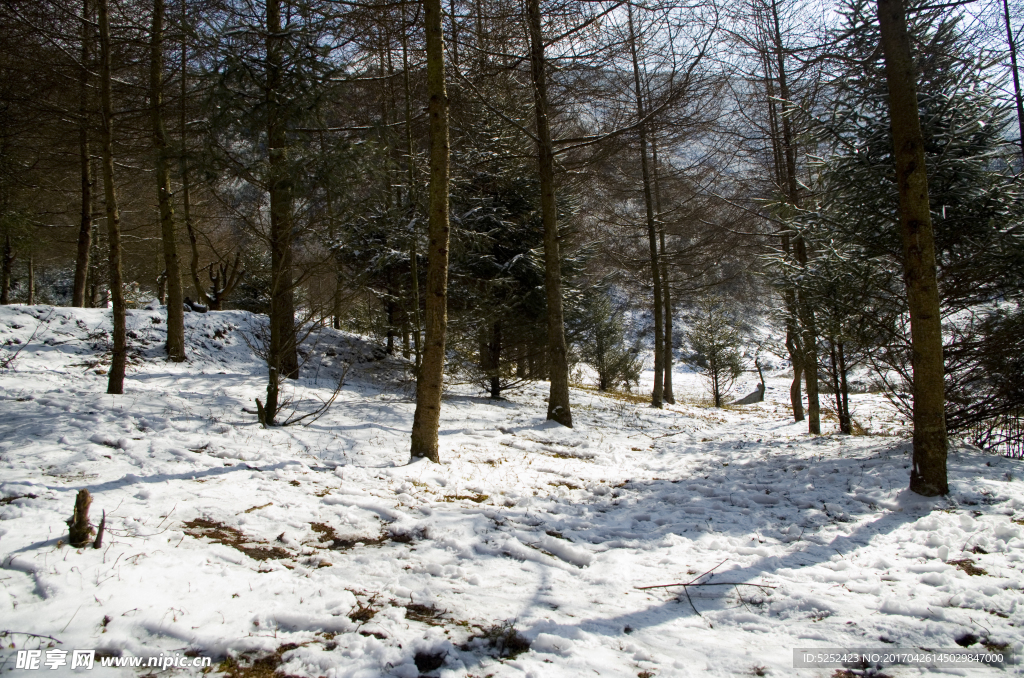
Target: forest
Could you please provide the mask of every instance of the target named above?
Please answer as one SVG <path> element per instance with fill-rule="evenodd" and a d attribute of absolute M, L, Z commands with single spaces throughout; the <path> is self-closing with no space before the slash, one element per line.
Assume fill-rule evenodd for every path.
<path fill-rule="evenodd" d="M 176 651 L 212 658 L 223 675 L 579 675 L 611 665 L 611 675 L 688 675 L 701 671 L 670 647 L 691 632 L 701 636 L 699 659 L 723 675 L 775 675 L 811 637 L 857 648 L 887 643 L 1019 652 L 1020 606 L 1009 602 L 1021 584 L 1024 421 L 1024 103 L 1016 59 L 1024 7 L 1018 0 L 644 0 L 5 0 L 0 10 L 0 431 L 0 569 L 18 578 L 4 593 L 22 627 L 0 628 L 4 657 L 21 669 L 68 638 L 107 657 L 140 657 Z M 122 594 L 95 595 L 133 548 L 132 577 L 167 580 L 167 599 L 132 585 L 150 617 L 129 620 Z M 94 610 L 95 621 L 35 622 L 64 593 Z M 69 584 L 72 564 L 51 565 L 46 550 L 76 548 L 94 584 Z M 649 607 L 603 610 L 622 573 Z M 215 580 L 228 574 L 248 583 L 247 601 L 223 600 Z M 163 551 L 183 545 L 200 586 Z M 733 657 L 754 633 L 765 656 Z M 885 675 L 858 665 L 835 676 Z M 291 586 L 279 609 L 261 603 Z M 619 650 L 590 655 L 615 635 Z M 832 632 L 806 635 L 826 618 Z M 189 632 L 177 620 L 198 613 Z"/>

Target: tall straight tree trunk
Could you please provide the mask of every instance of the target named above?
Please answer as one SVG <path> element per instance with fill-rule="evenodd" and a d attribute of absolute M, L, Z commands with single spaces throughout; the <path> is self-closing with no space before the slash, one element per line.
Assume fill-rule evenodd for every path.
<path fill-rule="evenodd" d="M 899 217 L 903 248 L 904 271 L 911 325 L 913 384 L 913 465 L 910 482 L 910 490 L 925 496 L 946 495 L 948 491 L 946 460 L 947 456 L 947 435 L 944 414 L 944 381 L 940 305 L 937 286 L 935 256 L 923 138 L 921 131 L 914 69 L 904 7 L 901 0 L 878 0 L 878 13 L 889 95 L 889 106 L 899 198 Z"/>
<path fill-rule="evenodd" d="M 268 152 L 270 168 L 269 192 L 271 225 L 270 232 L 272 258 L 271 333 L 277 333 L 277 366 L 280 376 L 297 379 L 297 351 L 294 318 L 294 294 L 292 273 L 293 209 L 293 180 L 289 160 L 284 96 L 281 91 L 284 84 L 284 55 L 288 34 L 282 29 L 281 0 L 268 0 L 266 5 L 267 17 L 267 36 L 266 41 L 267 63 Z"/>
<path fill-rule="evenodd" d="M 190 273 L 198 302 L 212 308 L 214 300 L 207 294 L 205 286 L 199 279 L 199 255 L 196 235 L 191 218 L 191 189 L 188 163 L 187 106 L 187 3 L 183 1 L 180 6 L 181 12 L 179 23 L 181 35 L 180 68 L 180 117 L 179 121 L 181 150 L 180 161 L 180 169 L 182 185 L 182 201 L 183 217 L 190 245 Z"/>
<path fill-rule="evenodd" d="M 812 434 L 820 434 L 820 408 L 818 388 L 818 370 L 817 341 L 813 308 L 798 288 L 795 292 L 795 310 L 800 323 L 800 355 L 807 393 L 808 406 L 807 411 L 808 431 Z M 772 0 L 772 7 L 779 85 L 782 109 L 781 120 L 786 172 L 786 185 L 789 203 L 796 209 L 800 204 L 796 173 L 796 157 L 791 126 L 789 107 L 789 92 L 785 66 L 785 59 L 777 4 L 777 0 Z M 797 233 L 793 245 L 798 265 L 804 269 L 809 262 L 805 239 Z"/>
<path fill-rule="evenodd" d="M 151 54 L 150 73 L 150 99 L 155 159 L 155 168 L 164 262 L 167 305 L 167 332 L 166 347 L 168 359 L 175 362 L 185 361 L 183 306 L 180 265 L 177 251 L 176 234 L 170 185 L 168 147 L 162 114 L 163 84 L 163 26 L 165 11 L 164 0 L 154 0 L 150 50 Z"/>
<path fill-rule="evenodd" d="M 639 121 L 639 133 L 642 179 L 653 287 L 654 344 L 654 383 L 652 393 L 652 406 L 658 408 L 663 407 L 664 389 L 664 342 L 663 303 L 659 260 L 657 227 L 655 222 L 650 174 L 647 155 L 647 135 L 643 94 L 633 18 L 632 3 L 627 3 L 627 10 L 629 33 L 629 45 L 632 61 L 635 91 L 637 117 Z"/>
<path fill-rule="evenodd" d="M 10 302 L 10 290 L 11 284 L 13 263 L 14 259 L 13 250 L 10 234 L 5 234 L 2 255 L 2 261 L 0 261 L 0 305 L 8 305 Z"/>
<path fill-rule="evenodd" d="M 1016 47 L 1011 25 L 1008 4 L 1008 0 L 1003 0 L 1004 18 L 1006 26 L 1007 39 L 1011 63 L 1011 68 L 1014 87 L 1015 100 L 1020 137 L 1020 144 L 1022 148 L 1022 154 L 1024 154 L 1024 100 L 1022 97 L 1019 75 L 1017 64 Z"/>
<path fill-rule="evenodd" d="M 534 91 L 542 220 L 544 231 L 545 283 L 547 310 L 547 359 L 550 384 L 547 418 L 568 427 L 573 427 L 569 397 L 569 378 L 568 355 L 564 331 L 564 323 L 557 216 L 557 207 L 554 178 L 554 153 L 549 123 L 544 51 L 539 0 L 527 0 L 527 15 L 530 44 L 531 73 Z"/>
<path fill-rule="evenodd" d="M 790 398 L 794 421 L 799 422 L 805 420 L 802 398 L 803 359 L 797 325 L 796 294 L 792 287 L 783 290 L 782 295 L 786 313 L 785 319 L 786 331 L 785 343 L 793 370 L 793 376 L 790 388 Z M 761 57 L 765 75 L 765 87 L 768 106 L 769 130 L 776 184 L 781 191 L 785 185 L 788 194 L 788 182 L 786 176 L 786 165 L 783 156 L 780 125 L 773 82 L 774 78 L 770 47 L 765 41 Z M 792 255 L 791 238 L 786 228 L 779 234 L 786 259 Z M 776 41 L 773 33 L 772 42 Z M 782 50 L 780 45 L 776 51 Z"/>
<path fill-rule="evenodd" d="M 287 135 L 281 90 L 283 76 L 284 42 L 287 38 L 281 23 L 281 0 L 267 0 L 266 5 L 266 60 L 267 64 L 266 87 L 268 155 L 269 163 L 270 229 L 269 236 L 271 255 L 270 341 L 267 349 L 268 381 L 266 405 L 261 407 L 261 423 L 265 426 L 274 426 L 279 404 L 280 379 L 297 366 L 295 338 L 293 294 L 291 272 L 292 218 L 292 179 L 288 166 Z"/>
<path fill-rule="evenodd" d="M 659 168 L 656 143 L 653 138 L 651 142 L 655 212 L 660 238 L 660 248 L 659 257 L 661 264 L 661 276 L 664 305 L 664 349 L 663 366 L 664 370 L 663 393 L 664 401 L 670 404 L 675 404 L 672 380 L 673 352 L 673 332 L 672 315 L 673 309 L 671 301 L 668 279 L 668 266 L 666 252 L 666 237 L 664 225 L 661 220 L 662 209 L 661 204 L 659 178 Z"/>
<path fill-rule="evenodd" d="M 447 325 L 447 292 L 450 224 L 449 219 L 449 178 L 450 156 L 448 124 L 448 98 L 446 89 L 441 0 L 424 0 L 427 66 L 428 108 L 430 143 L 430 167 L 426 295 L 424 351 L 417 377 L 417 395 L 411 438 L 411 456 L 427 458 L 436 463 L 440 462 L 438 439 Z"/>
<path fill-rule="evenodd" d="M 421 347 L 421 337 L 422 323 L 421 319 L 418 262 L 418 230 L 415 214 L 418 197 L 416 189 L 413 134 L 412 127 L 412 93 L 408 52 L 408 32 L 404 27 L 406 6 L 403 1 L 402 8 L 403 29 L 401 33 L 404 99 L 404 124 L 406 140 L 406 155 L 408 187 L 407 191 L 408 207 L 407 214 L 410 218 L 410 270 L 414 315 L 414 329 L 413 340 L 416 370 L 420 368 L 422 354 Z"/>
<path fill-rule="evenodd" d="M 81 211 L 72 301 L 73 307 L 84 307 L 89 266 L 89 257 L 93 224 L 92 213 L 92 201 L 93 179 L 91 168 L 89 137 L 89 69 L 92 49 L 91 4 L 90 0 L 83 0 L 83 17 L 81 31 L 81 66 L 79 84 L 79 145 L 81 184 Z"/>
<path fill-rule="evenodd" d="M 108 376 L 108 394 L 123 394 L 126 365 L 127 344 L 126 339 L 126 305 L 123 291 L 120 234 L 120 218 L 114 184 L 112 91 L 109 15 L 107 0 L 98 0 L 100 45 L 101 116 L 102 170 L 103 174 L 109 253 L 109 286 L 112 305 L 112 318 L 113 322 L 111 367 Z"/>

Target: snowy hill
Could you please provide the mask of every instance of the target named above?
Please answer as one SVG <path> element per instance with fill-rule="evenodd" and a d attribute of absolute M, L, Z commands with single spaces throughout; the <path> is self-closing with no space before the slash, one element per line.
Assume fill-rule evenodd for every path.
<path fill-rule="evenodd" d="M 792 676 L 794 648 L 987 649 L 1020 653 L 1024 613 L 1024 470 L 1019 463 L 962 446 L 949 455 L 951 496 L 926 500 L 908 492 L 909 443 L 897 418 L 878 395 L 853 395 L 854 416 L 876 435 L 811 437 L 789 419 L 784 378 L 770 379 L 766 403 L 717 411 L 687 403 L 656 411 L 642 404 L 574 388 L 574 430 L 544 422 L 546 384 L 537 384 L 496 403 L 454 386 L 441 409 L 441 465 L 407 459 L 413 406 L 404 365 L 362 338 L 326 329 L 304 348 L 309 360 L 291 393 L 299 409 L 329 395 L 346 365 L 352 366 L 333 409 L 307 427 L 261 429 L 248 410 L 265 389 L 265 369 L 249 348 L 262 323 L 243 311 L 186 315 L 188 363 L 170 364 L 162 359 L 163 323 L 159 310 L 131 312 L 131 358 L 124 396 L 107 396 L 104 360 L 110 321 L 105 310 L 0 306 L 0 434 L 0 673 L 73 675 L 70 663 L 36 671 L 16 669 L 18 650 L 95 649 L 100 675 L 139 675 L 138 669 L 99 667 L 100 657 L 211 657 L 213 670 L 231 675 L 361 676 Z M 92 523 L 107 511 L 102 549 L 66 547 L 75 492 L 84 487 L 93 494 Z M 691 372 L 678 372 L 675 392 L 702 396 Z M 1014 668 L 961 667 L 961 675 L 1005 675 Z M 888 666 L 890 676 L 917 675 L 928 669 Z M 797 675 L 832 676 L 835 668 L 814 668 Z M 687 582 L 695 586 L 638 589 Z"/>

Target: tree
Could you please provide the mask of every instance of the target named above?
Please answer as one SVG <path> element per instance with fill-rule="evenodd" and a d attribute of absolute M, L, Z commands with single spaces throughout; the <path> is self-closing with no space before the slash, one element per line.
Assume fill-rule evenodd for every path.
<path fill-rule="evenodd" d="M 727 309 L 724 299 L 715 297 L 709 294 L 699 299 L 686 335 L 692 354 L 690 361 L 705 380 L 712 398 L 714 407 L 722 408 L 724 398 L 743 371 L 740 333 Z"/>
<path fill-rule="evenodd" d="M 925 497 L 948 494 L 946 462 L 947 446 L 944 398 L 941 314 L 935 268 L 935 252 L 928 192 L 928 180 L 918 108 L 916 80 L 903 0 L 878 0 L 878 14 L 889 95 L 889 106 L 896 174 L 899 194 L 899 216 L 903 245 L 903 260 L 912 335 L 914 408 L 913 463 L 909 489 Z"/>
<path fill-rule="evenodd" d="M 150 52 L 150 100 L 155 158 L 155 170 L 166 280 L 167 300 L 167 333 L 166 346 L 168 357 L 173 362 L 185 361 L 184 328 L 184 306 L 182 296 L 181 275 L 176 240 L 176 234 L 170 184 L 170 155 L 164 125 L 162 108 L 163 94 L 163 26 L 165 10 L 164 0 L 154 0 Z"/>
<path fill-rule="evenodd" d="M 608 291 L 601 284 L 587 294 L 574 336 L 574 342 L 579 348 L 579 357 L 596 371 L 598 376 L 598 390 L 603 391 L 622 385 L 628 388 L 633 384 L 638 384 L 642 368 L 639 341 L 629 345 L 625 339 L 626 329 L 622 320 L 623 309 L 614 305 Z"/>
<path fill-rule="evenodd" d="M 447 292 L 449 233 L 449 171 L 450 153 L 448 131 L 448 98 L 446 89 L 441 0 L 424 0 L 427 48 L 428 110 L 430 129 L 430 170 L 427 269 L 424 352 L 417 377 L 417 395 L 411 439 L 411 457 L 425 457 L 439 464 L 438 435 L 443 378 L 447 321 Z"/>
<path fill-rule="evenodd" d="M 93 184 L 92 161 L 90 147 L 90 95 L 91 67 L 94 31 L 91 21 L 92 15 L 92 0 L 83 0 L 81 26 L 81 61 L 79 69 L 79 148 L 81 187 L 81 196 L 80 219 L 77 243 L 77 251 L 72 302 L 72 306 L 85 307 L 86 293 L 93 225 Z"/>
<path fill-rule="evenodd" d="M 114 181 L 113 138 L 113 118 L 111 65 L 110 24 L 107 0 L 98 0 L 100 51 L 101 119 L 102 162 L 105 198 L 109 255 L 109 282 L 112 305 L 112 352 L 107 393 L 114 394 L 123 394 L 127 354 L 126 321 L 126 308 L 122 277 L 122 258 L 120 238 L 120 219 Z"/>
<path fill-rule="evenodd" d="M 627 3 L 629 45 L 635 88 L 636 106 L 645 212 L 649 245 L 651 272 L 653 284 L 654 350 L 654 382 L 652 392 L 652 407 L 662 408 L 664 393 L 665 354 L 664 323 L 664 307 L 662 291 L 662 268 L 659 262 L 658 237 L 652 191 L 652 182 L 648 162 L 648 152 L 647 125 L 636 40 L 636 31 L 634 26 L 632 3 Z"/>
<path fill-rule="evenodd" d="M 545 283 L 548 325 L 548 355 L 550 388 L 548 402 L 547 418 L 568 427 L 573 427 L 569 396 L 569 377 L 568 354 L 565 338 L 557 209 L 554 168 L 554 149 L 548 116 L 548 96 L 546 66 L 539 0 L 527 0 L 527 18 L 530 47 L 531 76 L 535 102 L 536 136 L 541 196 L 541 216 L 544 229 Z"/>

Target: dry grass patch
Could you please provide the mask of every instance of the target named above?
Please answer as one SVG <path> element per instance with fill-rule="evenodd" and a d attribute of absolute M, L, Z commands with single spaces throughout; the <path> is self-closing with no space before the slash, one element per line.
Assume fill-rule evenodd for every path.
<path fill-rule="evenodd" d="M 258 561 L 286 559 L 292 556 L 289 552 L 279 547 L 266 545 L 255 545 L 239 530 L 219 522 L 203 518 L 198 518 L 184 523 L 185 533 L 195 538 L 205 537 L 213 542 L 231 547 Z"/>

